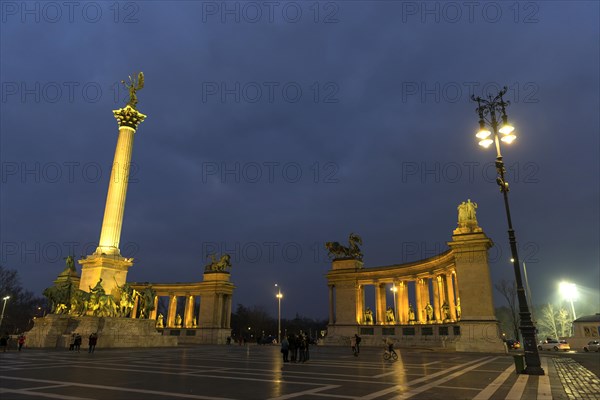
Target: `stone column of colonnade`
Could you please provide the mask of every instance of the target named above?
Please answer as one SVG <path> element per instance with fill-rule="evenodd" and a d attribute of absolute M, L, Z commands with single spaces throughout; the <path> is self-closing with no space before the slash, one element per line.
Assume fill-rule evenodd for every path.
<path fill-rule="evenodd" d="M 384 324 L 386 321 L 386 308 L 387 310 L 386 301 L 386 288 L 385 283 L 381 283 L 377 282 L 375 285 L 376 305 L 376 318 L 375 323 L 380 324 Z"/>
<path fill-rule="evenodd" d="M 421 278 L 417 278 L 415 282 L 415 318 L 417 322 L 423 322 L 423 315 L 424 311 L 423 310 L 425 305 L 423 302 L 423 292 L 422 287 L 423 283 Z"/>
<path fill-rule="evenodd" d="M 329 289 L 329 325 L 331 325 L 335 323 L 334 307 L 334 289 L 335 291 L 334 285 L 328 285 Z"/>
<path fill-rule="evenodd" d="M 175 327 L 176 310 L 177 306 L 177 296 L 175 295 L 170 295 L 169 298 L 168 312 L 166 326 L 170 328 Z"/>
<path fill-rule="evenodd" d="M 357 323 L 361 324 L 365 324 L 364 315 L 365 306 L 364 301 L 364 285 L 358 284 L 356 288 L 356 319 Z"/>
<path fill-rule="evenodd" d="M 427 303 L 431 303 L 429 289 L 429 279 L 430 279 L 427 275 L 427 277 L 422 278 L 423 286 L 422 284 L 423 295 L 422 293 L 423 311 L 423 322 L 427 322 L 427 317 L 426 313 L 424 309 L 427 304 Z"/>
<path fill-rule="evenodd" d="M 409 308 L 408 289 L 408 281 L 400 281 L 398 288 L 398 292 L 399 322 L 402 324 L 407 324 L 409 317 L 408 312 Z"/>
<path fill-rule="evenodd" d="M 193 296 L 188 293 L 187 295 L 186 293 L 186 300 L 184 312 L 183 325 L 184 327 L 189 328 L 193 327 L 194 309 L 194 296 Z"/>
<path fill-rule="evenodd" d="M 452 280 L 453 272 L 445 273 L 446 290 L 447 294 L 447 300 L 449 308 L 450 315 L 452 320 L 456 320 L 456 309 L 455 296 L 453 284 Z"/>
<path fill-rule="evenodd" d="M 433 287 L 433 302 L 432 306 L 434 311 L 434 320 L 438 322 L 442 320 L 441 313 L 441 307 L 440 302 L 443 297 L 443 293 L 441 289 L 441 279 L 439 274 L 432 279 Z"/>
<path fill-rule="evenodd" d="M 226 299 L 224 311 L 225 313 L 225 322 L 223 327 L 226 328 L 230 328 L 231 324 L 231 312 L 228 311 L 231 310 L 232 302 L 232 297 L 231 295 L 227 295 L 227 299 Z"/>
<path fill-rule="evenodd" d="M 222 328 L 222 320 L 224 301 L 223 296 L 225 295 L 222 293 L 218 293 L 217 296 L 216 309 L 214 315 L 215 315 L 214 320 L 215 326 L 220 328 L 221 326 Z"/>
<path fill-rule="evenodd" d="M 158 299 L 159 301 L 158 295 L 155 295 L 154 298 L 154 309 L 150 312 L 149 319 L 155 320 L 157 319 L 158 309 Z"/>

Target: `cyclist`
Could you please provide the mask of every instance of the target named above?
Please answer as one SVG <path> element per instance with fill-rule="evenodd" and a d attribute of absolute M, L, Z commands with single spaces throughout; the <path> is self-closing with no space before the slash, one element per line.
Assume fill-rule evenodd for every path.
<path fill-rule="evenodd" d="M 384 340 L 387 347 L 387 350 L 390 354 L 395 353 L 394 348 L 394 341 L 390 338 L 389 337 L 385 339 Z"/>

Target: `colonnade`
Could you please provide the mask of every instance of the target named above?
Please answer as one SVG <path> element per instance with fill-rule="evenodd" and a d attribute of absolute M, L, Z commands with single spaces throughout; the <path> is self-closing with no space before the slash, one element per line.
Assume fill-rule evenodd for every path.
<path fill-rule="evenodd" d="M 403 277 L 388 279 L 361 280 L 355 285 L 356 313 L 356 322 L 361 325 L 373 323 L 379 325 L 393 324 L 442 323 L 455 322 L 460 320 L 460 300 L 458 296 L 458 287 L 455 269 L 414 277 Z M 375 310 L 372 310 L 373 322 L 369 321 L 366 315 L 365 296 L 365 291 L 368 286 L 374 286 L 375 292 Z M 330 324 L 335 322 L 334 300 L 335 294 L 335 285 L 329 285 L 330 308 L 329 315 Z M 426 308 L 427 304 L 431 305 L 433 314 L 431 319 L 428 319 Z M 391 290 L 393 298 L 392 304 L 387 303 L 387 290 Z M 393 319 L 388 315 L 390 307 L 393 312 Z M 411 295 L 409 295 L 409 285 L 413 286 Z"/>
<path fill-rule="evenodd" d="M 154 303 L 154 309 L 147 318 L 157 320 L 158 316 L 159 301 L 160 297 L 168 297 L 168 303 L 166 309 L 166 315 L 163 315 L 164 328 L 186 328 L 190 329 L 197 328 L 206 328 L 229 329 L 231 320 L 232 297 L 234 286 L 229 281 L 229 273 L 205 273 L 203 282 L 194 283 L 154 284 L 130 284 L 134 289 L 141 291 L 150 285 L 155 292 Z M 134 316 L 138 315 L 139 301 L 139 296 L 135 303 L 131 315 Z M 183 310 L 177 308 L 183 298 Z M 178 314 L 181 319 L 177 318 Z"/>

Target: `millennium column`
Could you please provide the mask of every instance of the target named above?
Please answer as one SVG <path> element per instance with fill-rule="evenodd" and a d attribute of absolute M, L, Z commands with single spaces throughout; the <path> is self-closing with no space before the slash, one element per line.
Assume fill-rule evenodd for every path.
<path fill-rule="evenodd" d="M 126 106 L 112 112 L 119 126 L 118 137 L 109 185 L 100 237 L 99 245 L 94 253 L 79 261 L 82 266 L 80 290 L 88 291 L 102 278 L 102 285 L 106 293 L 118 294 L 117 285 L 121 286 L 125 284 L 128 269 L 133 265 L 133 259 L 123 257 L 120 252 L 119 246 L 129 178 L 134 136 L 138 126 L 147 116 L 136 110 L 137 99 L 136 91 L 142 89 L 144 84 L 144 75 L 140 73 L 137 80 L 130 78 L 129 86 L 122 81 L 129 91 L 130 99 Z"/>

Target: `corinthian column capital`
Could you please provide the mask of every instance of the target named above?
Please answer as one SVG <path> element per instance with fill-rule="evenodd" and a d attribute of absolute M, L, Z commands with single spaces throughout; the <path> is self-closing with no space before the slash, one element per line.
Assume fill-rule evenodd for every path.
<path fill-rule="evenodd" d="M 117 120 L 119 127 L 128 127 L 134 130 L 136 130 L 139 124 L 144 121 L 147 116 L 141 113 L 129 105 L 122 108 L 113 111 L 114 116 Z"/>

